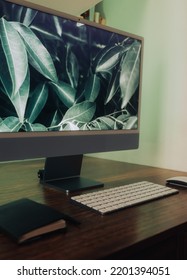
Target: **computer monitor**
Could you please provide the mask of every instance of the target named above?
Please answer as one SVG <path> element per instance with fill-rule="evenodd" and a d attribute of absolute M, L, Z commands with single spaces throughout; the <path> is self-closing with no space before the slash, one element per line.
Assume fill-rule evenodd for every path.
<path fill-rule="evenodd" d="M 140 100 L 142 72 L 143 38 L 129 33 L 105 26 L 31 3 L 19 0 L 6 1 L 0 0 L 0 152 L 0 161 L 18 160 L 36 158 L 46 158 L 45 170 L 39 172 L 41 181 L 69 191 L 76 189 L 80 182 L 80 188 L 85 188 L 93 183 L 85 181 L 80 177 L 82 154 L 133 149 L 138 148 L 139 140 L 140 114 Z M 73 177 L 73 185 L 67 187 L 67 182 L 65 178 Z"/>

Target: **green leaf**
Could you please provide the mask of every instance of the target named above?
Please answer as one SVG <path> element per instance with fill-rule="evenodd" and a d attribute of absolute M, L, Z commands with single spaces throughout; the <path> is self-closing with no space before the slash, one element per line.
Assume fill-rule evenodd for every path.
<path fill-rule="evenodd" d="M 11 117 L 8 117 L 1 122 L 0 125 L 0 132 L 18 132 L 22 125 L 17 117 L 9 116 Z"/>
<path fill-rule="evenodd" d="M 117 119 L 118 121 L 119 119 L 119 121 L 124 123 L 125 122 L 129 119 L 130 115 L 130 113 L 126 110 L 124 111 L 123 112 L 123 113 L 118 116 Z"/>
<path fill-rule="evenodd" d="M 43 125 L 39 123 L 32 124 L 28 122 L 25 124 L 25 130 L 27 131 L 31 131 L 35 132 L 40 131 L 47 131 L 47 128 Z"/>
<path fill-rule="evenodd" d="M 60 123 L 60 121 L 62 117 L 60 119 L 60 115 L 58 110 L 57 109 L 54 113 L 53 118 L 52 118 L 50 126 L 52 127 L 55 126 Z"/>
<path fill-rule="evenodd" d="M 33 30 L 31 31 L 36 31 L 36 33 L 38 33 L 42 36 L 40 37 L 45 37 L 47 41 L 48 40 L 52 40 L 54 44 L 55 45 L 56 45 L 58 41 L 62 43 L 62 39 L 55 33 L 51 33 L 51 32 L 46 30 L 45 27 L 45 25 L 43 28 L 35 25 L 31 25 L 33 26 L 29 27 Z M 57 45 L 56 47 L 58 48 Z"/>
<path fill-rule="evenodd" d="M 99 125 L 101 130 L 103 130 L 114 129 L 115 123 L 115 121 L 109 117 L 107 116 L 105 117 L 104 115 L 103 117 L 99 117 L 97 120 L 97 121 Z"/>
<path fill-rule="evenodd" d="M 79 74 L 79 66 L 77 58 L 73 52 L 71 51 L 69 45 L 67 48 L 66 66 L 66 68 L 68 76 L 70 83 L 73 88 L 77 88 L 78 84 Z"/>
<path fill-rule="evenodd" d="M 69 131 L 75 131 L 80 130 L 78 126 L 75 124 L 71 122 L 68 122 L 63 128 L 63 129 L 62 128 L 62 126 L 60 130 L 61 130 L 65 131 L 63 130 Z"/>
<path fill-rule="evenodd" d="M 17 31 L 13 28 L 11 24 L 2 17 L 0 20 L 0 30 L 1 38 L 0 36 L 1 43 L 2 49 L 1 47 L 0 57 L 1 61 L 0 66 L 0 78 L 5 90 L 7 95 L 10 97 L 18 92 L 18 91 L 25 80 L 28 69 L 28 60 L 27 55 L 24 44 Z"/>
<path fill-rule="evenodd" d="M 107 129 L 114 129 L 114 124 L 115 124 L 114 120 L 109 117 L 103 117 L 99 119 L 101 123 L 102 121 L 102 124 L 107 124 L 105 125 L 109 128 Z"/>
<path fill-rule="evenodd" d="M 141 46 L 139 42 L 135 41 L 131 46 L 123 60 L 121 67 L 120 83 L 121 93 L 122 102 L 121 109 L 125 108 L 137 88 L 139 83 L 139 79 L 140 55 Z"/>
<path fill-rule="evenodd" d="M 21 19 L 19 20 L 20 22 L 22 18 L 23 19 L 22 21 L 24 25 L 29 26 L 31 25 L 38 13 L 38 12 L 39 11 L 28 8 L 25 8 L 27 9 L 24 9 L 21 15 Z"/>
<path fill-rule="evenodd" d="M 137 128 L 138 120 L 137 116 L 133 116 L 129 118 L 125 126 L 125 129 L 136 129 Z"/>
<path fill-rule="evenodd" d="M 25 44 L 29 59 L 30 64 L 39 72 L 44 76 L 50 80 L 56 82 L 58 81 L 58 79 L 55 67 L 52 59 L 50 54 L 43 44 L 42 43 L 30 28 L 22 24 L 17 22 L 13 22 L 12 24 L 15 29 L 19 32 L 22 37 Z"/>
<path fill-rule="evenodd" d="M 0 132 L 10 132 L 10 128 L 2 121 L 0 123 Z"/>
<path fill-rule="evenodd" d="M 119 89 L 119 81 L 120 71 L 116 71 L 116 73 L 114 73 L 110 81 L 107 93 L 106 99 L 105 101 L 105 105 L 110 102 L 113 97 L 115 96 Z"/>
<path fill-rule="evenodd" d="M 29 96 L 30 86 L 30 72 L 28 71 L 27 75 L 24 82 L 16 94 L 11 97 L 11 100 L 13 104 L 18 116 L 21 123 L 23 123 L 24 119 L 27 102 Z"/>
<path fill-rule="evenodd" d="M 111 47 L 107 47 L 105 48 L 100 52 L 96 58 L 97 63 L 95 71 L 98 72 L 110 72 L 111 69 L 118 63 L 120 58 L 124 51 L 124 47 L 120 46 L 113 46 Z"/>
<path fill-rule="evenodd" d="M 85 86 L 84 93 L 85 99 L 88 101 L 94 102 L 96 99 L 99 93 L 100 89 L 100 80 L 97 76 L 96 74 L 91 74 L 88 78 Z"/>
<path fill-rule="evenodd" d="M 86 101 L 83 102 L 75 105 L 74 106 L 67 110 L 62 121 L 63 123 L 75 120 L 79 122 L 81 122 L 85 123 L 91 121 L 95 113 L 96 108 L 96 104 L 92 102 Z"/>
<path fill-rule="evenodd" d="M 56 32 L 59 36 L 60 38 L 62 35 L 62 31 L 63 33 L 62 26 L 62 25 L 59 17 L 55 16 L 52 17 L 52 18 L 54 22 L 54 27 L 55 25 Z"/>
<path fill-rule="evenodd" d="M 28 105 L 26 113 L 27 118 L 30 123 L 33 123 L 40 113 L 45 105 L 48 97 L 48 85 L 45 83 L 40 83 L 35 89 L 32 94 L 28 102 Z"/>
<path fill-rule="evenodd" d="M 57 95 L 61 101 L 66 107 L 70 108 L 74 103 L 75 102 L 76 90 L 68 84 L 64 82 L 60 81 L 57 83 L 55 83 L 51 82 L 50 84 L 54 91 Z"/>

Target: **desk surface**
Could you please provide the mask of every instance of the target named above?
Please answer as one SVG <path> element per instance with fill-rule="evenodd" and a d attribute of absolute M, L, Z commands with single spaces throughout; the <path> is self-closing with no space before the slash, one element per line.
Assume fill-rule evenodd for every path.
<path fill-rule="evenodd" d="M 37 176 L 37 170 L 43 167 L 44 161 L 26 161 L 14 163 L 4 163 L 0 164 L 0 205 L 10 201 L 24 197 L 27 197 L 36 201 L 47 204 L 63 212 L 70 214 L 81 222 L 78 227 L 68 223 L 67 233 L 56 233 L 34 241 L 29 244 L 22 245 L 18 245 L 8 237 L 2 233 L 0 235 L 0 259 L 107 259 L 133 258 L 137 259 L 144 258 L 185 258 L 187 255 L 183 248 L 187 242 L 184 234 L 187 230 L 187 189 L 180 189 L 179 194 L 123 210 L 104 216 L 87 209 L 82 208 L 70 202 L 70 197 L 60 191 L 39 184 Z M 110 186 L 115 186 L 127 183 L 143 180 L 149 180 L 156 183 L 165 184 L 165 179 L 172 176 L 181 175 L 185 173 L 156 168 L 100 159 L 85 157 L 82 170 L 82 175 L 86 174 L 90 178 L 101 180 L 105 183 L 105 187 Z"/>

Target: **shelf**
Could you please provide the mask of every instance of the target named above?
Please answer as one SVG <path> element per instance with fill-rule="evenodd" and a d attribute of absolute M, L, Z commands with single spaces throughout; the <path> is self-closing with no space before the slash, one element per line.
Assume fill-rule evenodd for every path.
<path fill-rule="evenodd" d="M 51 8 L 55 10 L 61 11 L 72 15 L 78 16 L 80 15 L 87 10 L 88 10 L 93 7 L 98 3 L 102 1 L 102 0 L 61 0 L 45 1 L 47 0 L 24 0 L 27 2 L 31 2 L 40 5 L 45 6 Z"/>

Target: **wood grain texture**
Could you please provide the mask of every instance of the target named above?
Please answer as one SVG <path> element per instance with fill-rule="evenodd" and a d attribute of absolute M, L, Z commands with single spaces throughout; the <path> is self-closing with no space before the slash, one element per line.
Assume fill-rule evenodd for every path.
<path fill-rule="evenodd" d="M 2 233 L 0 235 L 0 259 L 122 259 L 142 259 L 146 258 L 159 259 L 174 259 L 187 257 L 187 248 L 185 249 L 187 242 L 186 234 L 187 230 L 187 189 L 179 188 L 179 194 L 123 210 L 104 216 L 90 210 L 83 208 L 72 203 L 69 196 L 58 190 L 40 185 L 37 176 L 38 169 L 43 167 L 44 161 L 41 160 L 37 161 L 26 161 L 0 164 L 0 205 L 13 200 L 25 197 L 47 204 L 62 212 L 68 213 L 81 222 L 78 227 L 68 223 L 68 228 L 66 233 L 55 233 L 21 246 L 18 245 L 7 236 Z M 100 159 L 85 157 L 82 170 L 82 174 L 90 178 L 99 180 L 105 182 L 105 188 L 142 180 L 148 180 L 157 183 L 165 184 L 166 178 L 179 175 L 187 175 L 183 172 L 180 172 L 145 166 Z"/>

